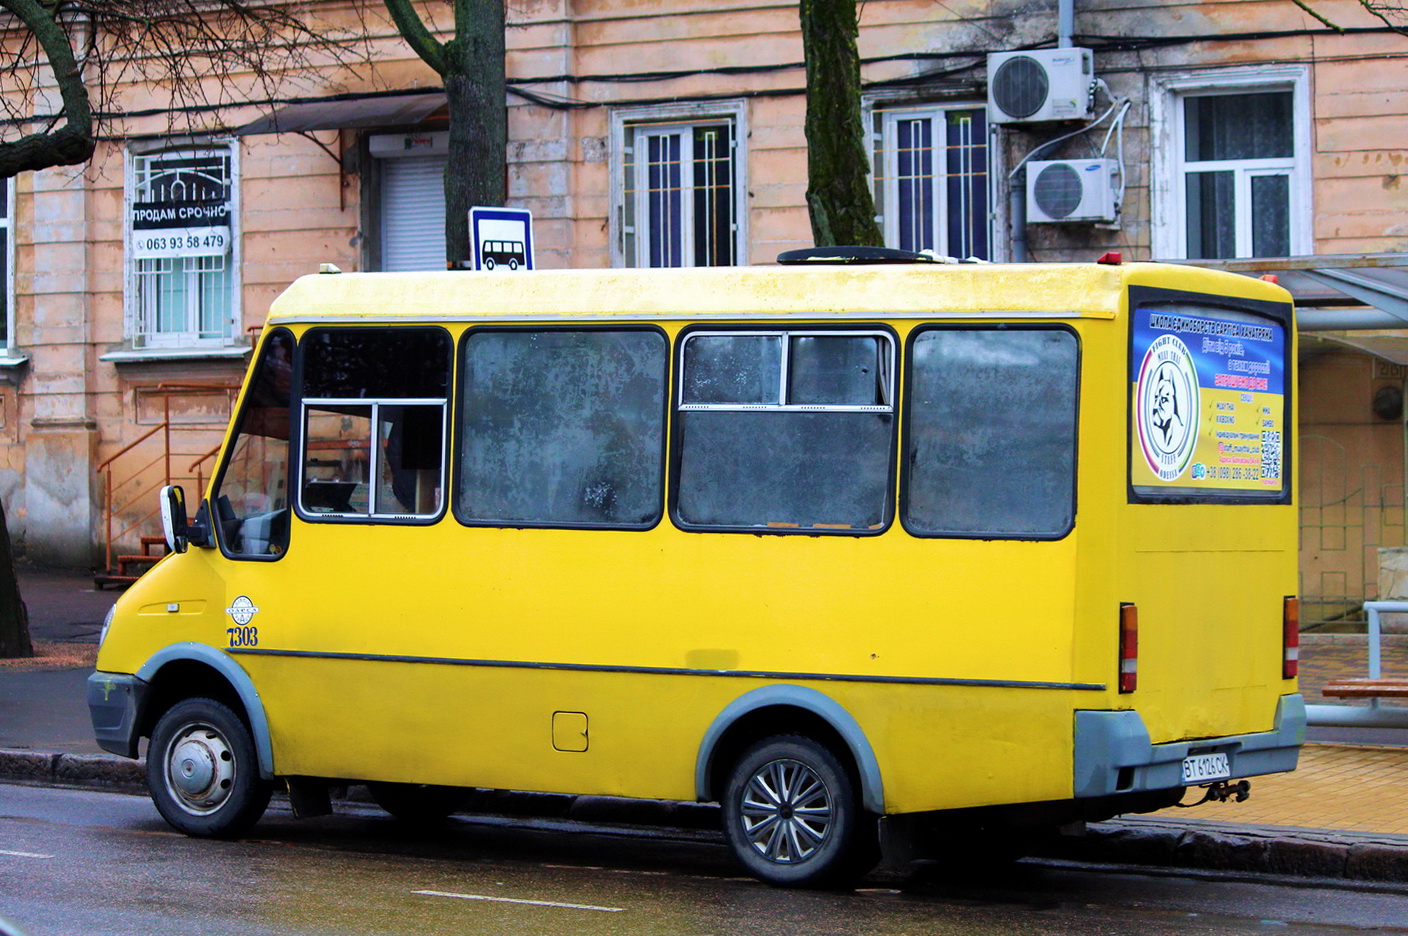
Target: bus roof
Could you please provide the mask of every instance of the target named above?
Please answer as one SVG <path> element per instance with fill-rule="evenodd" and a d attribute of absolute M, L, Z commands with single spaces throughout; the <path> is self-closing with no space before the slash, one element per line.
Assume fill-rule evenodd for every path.
<path fill-rule="evenodd" d="M 730 320 L 756 317 L 862 319 L 961 317 L 1110 318 L 1119 313 L 1125 287 L 1131 284 L 1289 303 L 1291 295 L 1272 283 L 1218 271 L 1161 263 L 1095 264 L 973 264 L 747 266 L 677 269 L 612 269 L 505 272 L 323 273 L 298 278 L 270 307 L 269 323 L 340 322 L 608 320 Z"/>

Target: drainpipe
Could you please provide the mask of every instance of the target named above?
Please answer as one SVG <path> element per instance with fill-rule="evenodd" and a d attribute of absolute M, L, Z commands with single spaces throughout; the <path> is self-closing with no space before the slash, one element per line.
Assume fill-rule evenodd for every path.
<path fill-rule="evenodd" d="M 1058 47 L 1063 48 L 1073 48 L 1074 18 L 1074 0 L 1058 0 Z"/>
<path fill-rule="evenodd" d="M 1009 216 L 1011 231 L 1010 260 L 1015 263 L 1024 263 L 1029 261 L 1026 238 L 1026 168 L 1022 167 L 1015 175 L 1008 177 L 1009 195 Z"/>

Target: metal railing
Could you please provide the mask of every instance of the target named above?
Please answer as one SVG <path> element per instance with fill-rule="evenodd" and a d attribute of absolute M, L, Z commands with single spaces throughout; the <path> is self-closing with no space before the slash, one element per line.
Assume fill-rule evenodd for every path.
<path fill-rule="evenodd" d="M 161 383 L 154 390 L 162 395 L 162 420 L 99 464 L 96 469 L 103 478 L 104 502 L 103 510 L 105 570 L 109 578 L 122 577 L 120 544 L 144 530 L 157 531 L 159 512 L 158 493 L 165 484 L 193 482 L 192 494 L 198 497 L 205 487 L 207 469 L 220 446 L 182 452 L 175 450 L 173 438 L 200 436 L 208 443 L 209 436 L 217 430 L 210 426 L 186 426 L 173 423 L 171 416 L 171 397 L 183 393 L 221 391 L 232 394 L 238 390 L 238 384 L 216 383 Z M 182 465 L 187 456 L 195 459 Z"/>
<path fill-rule="evenodd" d="M 1382 728 L 1408 728 L 1408 708 L 1382 706 L 1379 697 L 1369 697 L 1366 705 L 1353 705 L 1325 703 L 1306 705 L 1308 725 L 1315 726 Z M 1380 613 L 1408 613 L 1408 601 L 1370 601 L 1363 604 L 1368 620 L 1367 649 L 1367 674 L 1369 679 L 1380 679 L 1382 675 L 1382 633 Z"/>

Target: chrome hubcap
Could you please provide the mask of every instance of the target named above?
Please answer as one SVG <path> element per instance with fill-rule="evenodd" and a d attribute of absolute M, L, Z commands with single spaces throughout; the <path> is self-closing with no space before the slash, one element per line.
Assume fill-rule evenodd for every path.
<path fill-rule="evenodd" d="M 226 740 L 219 732 L 209 725 L 193 724 L 182 729 L 171 742 L 165 762 L 167 785 L 175 795 L 176 802 L 185 811 L 193 815 L 207 815 L 219 809 L 229 797 L 232 790 L 236 767 L 234 754 Z"/>
<path fill-rule="evenodd" d="M 794 760 L 777 760 L 764 765 L 749 781 L 744 792 L 741 815 L 744 834 L 757 853 L 770 861 L 781 864 L 797 863 L 809 857 L 824 845 L 832 827 L 834 815 L 830 792 L 818 774 L 805 764 Z"/>

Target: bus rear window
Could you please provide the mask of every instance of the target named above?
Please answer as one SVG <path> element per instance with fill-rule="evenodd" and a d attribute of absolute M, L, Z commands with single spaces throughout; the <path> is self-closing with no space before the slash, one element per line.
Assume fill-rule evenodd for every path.
<path fill-rule="evenodd" d="M 1287 494 L 1286 429 L 1287 407 L 1285 326 L 1274 318 L 1241 310 L 1181 301 L 1137 301 L 1131 301 L 1131 377 L 1130 484 L 1134 499 L 1163 501 L 1280 500 Z"/>

